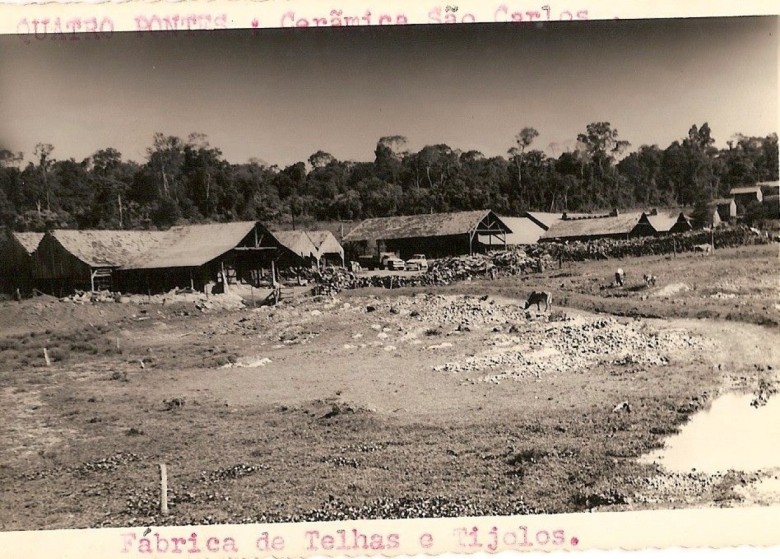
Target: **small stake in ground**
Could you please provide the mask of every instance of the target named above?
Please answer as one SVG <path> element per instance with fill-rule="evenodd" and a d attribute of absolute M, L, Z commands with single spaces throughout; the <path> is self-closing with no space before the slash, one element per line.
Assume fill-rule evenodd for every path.
<path fill-rule="evenodd" d="M 160 510 L 162 515 L 168 515 L 168 507 L 167 484 L 167 469 L 165 464 L 161 463 L 160 466 L 161 488 Z"/>
<path fill-rule="evenodd" d="M 51 362 L 48 353 L 47 348 L 44 347 L 43 350 L 44 357 L 46 366 L 48 367 L 51 366 Z"/>

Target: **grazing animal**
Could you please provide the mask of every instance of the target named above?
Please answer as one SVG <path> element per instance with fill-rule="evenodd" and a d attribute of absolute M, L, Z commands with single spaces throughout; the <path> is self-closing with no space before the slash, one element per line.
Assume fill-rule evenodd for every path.
<path fill-rule="evenodd" d="M 541 310 L 540 304 L 545 303 L 545 311 L 549 310 L 552 303 L 551 294 L 547 292 L 539 292 L 535 291 L 530 294 L 525 303 L 524 309 L 528 310 L 527 309 L 531 306 L 535 304 L 537 305 L 537 310 Z"/>
<path fill-rule="evenodd" d="M 709 255 L 712 249 L 712 248 L 710 244 L 701 244 L 699 245 L 695 245 L 694 247 L 694 251 L 697 252 L 701 252 L 705 255 Z"/>
<path fill-rule="evenodd" d="M 654 275 L 650 274 L 644 274 L 643 278 L 647 287 L 656 285 L 656 278 Z"/>

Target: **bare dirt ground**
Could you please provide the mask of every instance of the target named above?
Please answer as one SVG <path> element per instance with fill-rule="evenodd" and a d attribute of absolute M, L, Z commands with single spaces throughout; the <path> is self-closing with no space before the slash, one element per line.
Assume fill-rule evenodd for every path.
<path fill-rule="evenodd" d="M 772 381 L 780 361 L 778 321 L 777 246 L 718 251 L 713 257 L 650 258 L 584 263 L 521 278 L 465 282 L 440 289 L 347 291 L 335 298 L 298 298 L 295 303 L 255 309 L 196 308 L 192 302 L 74 304 L 43 298 L 0 305 L 0 486 L 3 492 L 0 530 L 132 525 L 243 522 L 559 512 L 745 504 L 744 486 L 757 476 L 734 471 L 718 475 L 670 475 L 636 459 L 654 448 L 723 390 L 754 391 Z M 524 312 L 517 302 L 528 290 L 543 287 L 553 291 L 555 307 L 551 313 Z M 172 513 L 164 519 L 158 515 L 158 463 L 168 464 Z M 629 274 L 625 288 L 606 288 L 617 265 Z M 658 285 L 647 289 L 640 286 L 645 271 L 658 275 Z M 43 346 L 54 362 L 44 366 Z"/>

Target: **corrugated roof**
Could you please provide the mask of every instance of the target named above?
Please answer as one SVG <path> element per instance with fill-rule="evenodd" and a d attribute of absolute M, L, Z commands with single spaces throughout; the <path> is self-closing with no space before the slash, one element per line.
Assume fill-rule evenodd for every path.
<path fill-rule="evenodd" d="M 735 194 L 748 194 L 757 193 L 761 191 L 760 186 L 754 186 L 750 187 L 735 187 L 730 190 L 730 194 L 734 195 Z"/>
<path fill-rule="evenodd" d="M 65 249 L 80 260 L 92 267 L 121 267 L 129 264 L 142 255 L 162 245 L 168 232 L 149 231 L 81 230 L 54 230 L 50 233 Z"/>
<path fill-rule="evenodd" d="M 17 241 L 26 251 L 28 254 L 32 254 L 37 248 L 44 236 L 44 233 L 30 232 L 12 232 L 12 235 Z"/>
<path fill-rule="evenodd" d="M 466 234 L 474 230 L 485 217 L 493 213 L 489 210 L 446 213 L 428 214 L 367 219 L 346 235 L 343 240 L 348 242 L 365 241 L 444 236 Z"/>
<path fill-rule="evenodd" d="M 295 230 L 291 231 L 283 231 L 271 232 L 280 244 L 295 254 L 304 258 L 313 257 L 317 257 L 317 249 L 305 231 Z"/>
<path fill-rule="evenodd" d="M 161 234 L 164 242 L 141 254 L 132 261 L 123 266 L 128 269 L 147 269 L 199 267 L 213 260 L 235 248 L 256 227 L 256 222 L 252 221 L 240 222 L 177 226 Z"/>
<path fill-rule="evenodd" d="M 594 237 L 625 234 L 629 234 L 639 221 L 643 212 L 628 212 L 616 216 L 596 217 L 561 220 L 542 235 L 541 239 L 559 239 L 582 237 Z"/>
<path fill-rule="evenodd" d="M 532 219 L 528 217 L 510 217 L 500 216 L 501 221 L 510 228 L 512 232 L 506 235 L 506 243 L 510 246 L 529 245 L 537 243 L 542 234 L 546 231 Z M 491 244 L 496 245 L 496 241 L 495 237 L 489 237 L 485 235 L 478 235 L 479 242 L 487 245 Z"/>

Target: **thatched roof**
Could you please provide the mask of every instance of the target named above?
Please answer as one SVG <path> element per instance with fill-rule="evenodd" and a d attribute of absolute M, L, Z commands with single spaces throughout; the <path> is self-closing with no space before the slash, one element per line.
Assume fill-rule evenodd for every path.
<path fill-rule="evenodd" d="M 305 231 L 295 230 L 290 231 L 278 231 L 271 233 L 281 245 L 295 254 L 303 258 L 307 258 L 312 257 L 317 258 L 318 251 L 310 238 Z"/>
<path fill-rule="evenodd" d="M 50 234 L 65 250 L 86 264 L 92 267 L 120 267 L 128 265 L 143 255 L 163 245 L 168 232 L 148 231 L 82 230 L 53 230 Z"/>
<path fill-rule="evenodd" d="M 161 234 L 164 242 L 140 255 L 124 267 L 130 269 L 146 269 L 199 267 L 221 256 L 238 246 L 242 241 L 255 227 L 257 223 L 253 221 L 241 222 L 177 226 Z"/>
<path fill-rule="evenodd" d="M 490 223 L 507 232 L 512 232 L 491 210 L 472 211 L 377 218 L 367 219 L 361 223 L 344 237 L 345 242 L 434 237 L 469 234 Z"/>
<path fill-rule="evenodd" d="M 44 233 L 30 232 L 11 232 L 11 236 L 22 246 L 27 253 L 31 255 L 37 248 L 44 236 Z"/>
<path fill-rule="evenodd" d="M 541 240 L 576 238 L 592 238 L 622 235 L 628 235 L 637 224 L 643 212 L 629 212 L 613 216 L 609 216 L 569 219 L 562 220 L 552 226 L 542 235 Z"/>

